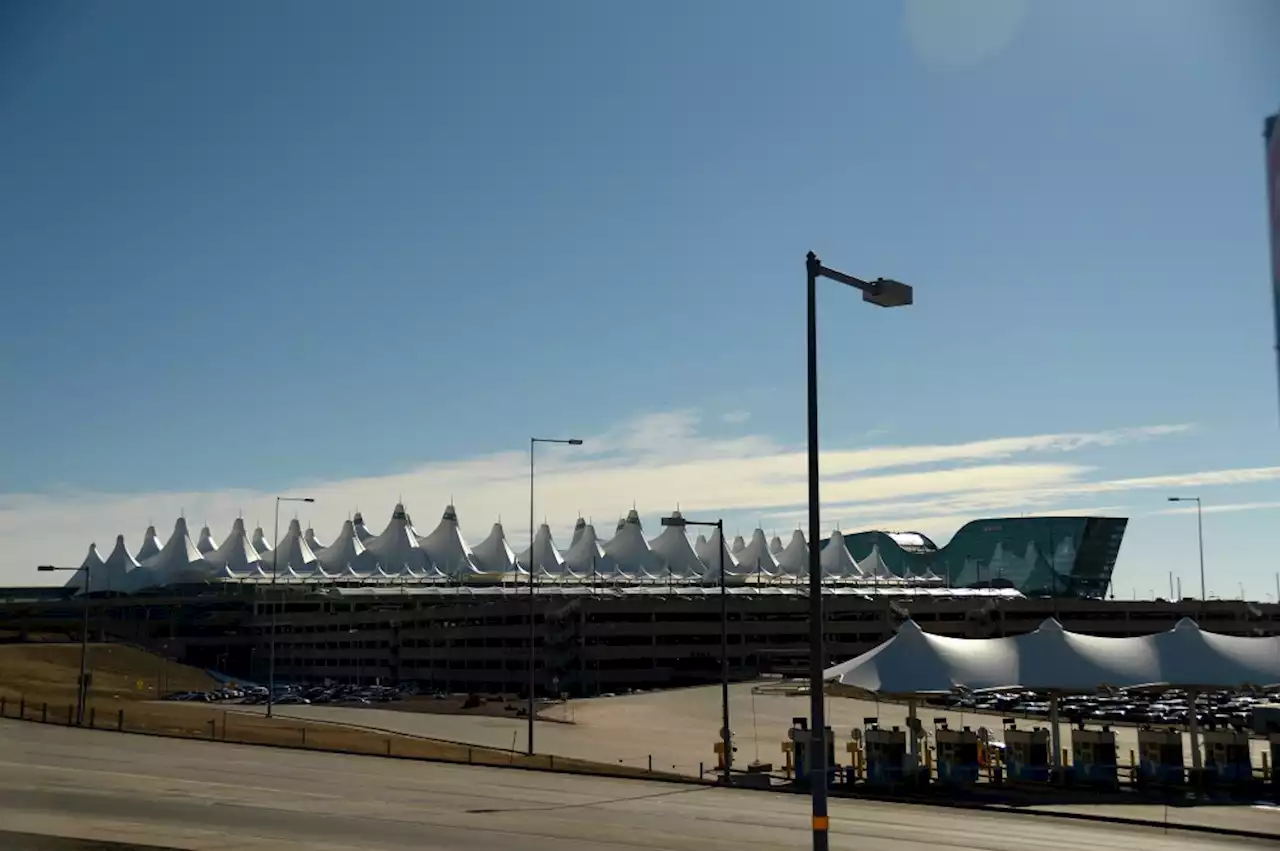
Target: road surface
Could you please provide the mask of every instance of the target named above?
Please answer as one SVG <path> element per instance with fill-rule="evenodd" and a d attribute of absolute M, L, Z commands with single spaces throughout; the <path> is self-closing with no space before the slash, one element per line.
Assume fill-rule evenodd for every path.
<path fill-rule="evenodd" d="M 312 753 L 87 731 L 0 720 L 0 831 L 141 843 L 197 851 L 553 851 L 660 849 L 679 851 L 757 851 L 808 848 L 808 801 L 798 796 Z M 1258 846 L 1259 842 L 1047 818 L 861 802 L 832 801 L 832 848 L 865 851 L 1057 851 L 1220 851 Z M 28 851 L 12 833 L 0 841 L 6 851 Z"/>

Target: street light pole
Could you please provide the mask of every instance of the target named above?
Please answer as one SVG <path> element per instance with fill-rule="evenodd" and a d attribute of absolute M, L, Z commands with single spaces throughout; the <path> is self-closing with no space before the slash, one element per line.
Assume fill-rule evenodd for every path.
<path fill-rule="evenodd" d="M 721 634 L 721 692 L 722 714 L 721 743 L 723 751 L 723 783 L 727 786 L 732 785 L 733 748 L 730 721 L 729 695 L 728 614 L 724 557 L 725 545 L 722 518 L 714 522 L 688 520 L 678 514 L 662 518 L 661 525 L 678 527 L 697 526 L 712 527 L 717 530 L 719 546 L 718 558 Z"/>
<path fill-rule="evenodd" d="M 820 488 L 816 315 L 816 283 L 822 276 L 861 290 L 865 301 L 881 307 L 907 306 L 913 303 L 913 292 L 910 286 L 888 279 L 867 282 L 823 266 L 814 252 L 810 251 L 806 258 L 807 286 L 807 423 L 808 461 L 810 669 L 809 674 L 811 729 L 808 753 L 809 779 L 812 792 L 812 846 L 815 851 L 825 851 L 829 848 L 828 777 L 825 730 L 824 683 L 823 679 L 825 656 L 824 646 L 822 580 L 820 562 Z"/>
<path fill-rule="evenodd" d="M 314 498 L 276 496 L 275 501 L 272 560 L 270 635 L 269 653 L 268 690 L 266 709 L 266 717 L 273 717 L 275 690 L 277 612 L 277 601 L 274 596 L 278 572 L 278 559 L 279 537 L 278 531 L 280 502 L 296 502 L 315 503 Z"/>
<path fill-rule="evenodd" d="M 535 574 L 536 569 L 534 496 L 535 468 L 535 447 L 539 443 L 579 446 L 583 444 L 582 440 L 577 438 L 565 439 L 553 439 L 530 437 L 530 464 L 529 533 L 530 531 L 528 598 L 528 661 L 527 756 L 534 756 L 534 732 L 536 708 L 535 689 L 536 685 L 535 616 L 536 609 Z"/>
<path fill-rule="evenodd" d="M 1202 502 L 1200 497 L 1169 497 L 1168 502 L 1195 502 L 1196 506 L 1198 539 L 1199 563 L 1201 591 L 1201 606 L 1203 610 L 1207 600 L 1207 595 L 1205 575 L 1202 515 Z"/>
<path fill-rule="evenodd" d="M 82 623 L 81 646 L 75 722 L 78 726 L 83 726 L 87 699 L 87 660 L 89 637 L 91 574 L 92 564 L 88 561 L 80 568 L 59 567 L 51 565 L 41 565 L 36 568 L 38 572 L 84 571 L 84 576 L 82 592 L 84 599 Z"/>

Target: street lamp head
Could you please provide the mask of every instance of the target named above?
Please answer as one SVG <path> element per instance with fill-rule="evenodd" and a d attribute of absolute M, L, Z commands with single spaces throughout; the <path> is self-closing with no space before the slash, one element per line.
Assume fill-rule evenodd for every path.
<path fill-rule="evenodd" d="M 57 570 L 57 567 L 52 565 L 37 565 L 37 571 L 42 572 L 52 572 Z"/>
<path fill-rule="evenodd" d="M 687 521 L 683 517 L 676 515 L 678 516 L 661 517 L 661 525 L 665 527 L 678 527 L 682 528 L 688 525 Z"/>
<path fill-rule="evenodd" d="M 878 278 L 863 290 L 863 300 L 877 306 L 886 307 L 893 307 L 908 306 L 913 304 L 913 290 L 911 286 L 891 279 Z"/>
<path fill-rule="evenodd" d="M 567 441 L 568 445 L 579 446 L 583 444 L 583 440 L 575 438 Z"/>
<path fill-rule="evenodd" d="M 312 498 L 304 498 L 300 501 L 307 503 L 314 503 L 316 499 Z"/>
<path fill-rule="evenodd" d="M 1182 501 L 1180 497 L 1169 497 L 1168 500 L 1170 502 L 1178 502 Z"/>

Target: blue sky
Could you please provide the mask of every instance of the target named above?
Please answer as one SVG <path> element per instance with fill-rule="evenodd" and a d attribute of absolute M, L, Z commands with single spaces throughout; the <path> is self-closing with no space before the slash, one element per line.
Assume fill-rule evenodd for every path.
<path fill-rule="evenodd" d="M 527 514 L 520 453 L 530 433 L 592 436 L 577 455 L 549 453 L 544 508 L 557 529 L 581 511 L 612 519 L 633 503 L 652 518 L 678 499 L 687 511 L 722 512 L 743 529 L 795 524 L 804 424 L 803 254 L 810 249 L 849 273 L 913 282 L 918 303 L 907 311 L 874 311 L 832 284 L 819 295 L 823 441 L 837 473 L 864 485 L 847 493 L 835 479 L 823 527 L 912 526 L 945 540 L 965 516 L 1090 509 L 1133 517 L 1117 573 L 1118 591 L 1166 589 L 1169 569 L 1192 579 L 1195 519 L 1167 511 L 1166 490 L 1189 487 L 1218 509 L 1205 516 L 1212 592 L 1274 591 L 1280 461 L 1260 122 L 1280 105 L 1280 6 L 1267 0 L 1094 2 L 702 3 L 159 3 L 15 2 L 0 11 L 0 273 L 12 316 L 0 344 L 0 505 L 0 582 L 26 581 L 35 560 L 73 561 L 123 531 L 134 547 L 149 519 L 165 534 L 178 510 L 224 535 L 236 510 L 267 524 L 272 493 L 304 487 L 325 495 L 308 516 L 324 538 L 356 507 L 381 520 L 399 495 L 427 526 L 452 496 L 471 535 Z M 1016 448 L 973 450 L 993 438 L 1023 438 Z"/>

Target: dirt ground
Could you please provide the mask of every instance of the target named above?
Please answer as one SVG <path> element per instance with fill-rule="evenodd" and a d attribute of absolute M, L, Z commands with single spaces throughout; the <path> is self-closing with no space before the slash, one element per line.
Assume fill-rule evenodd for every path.
<path fill-rule="evenodd" d="M 218 687 L 217 682 L 200 670 L 173 662 L 139 649 L 122 645 L 90 643 L 88 657 L 88 669 L 91 674 L 91 701 L 127 702 L 153 700 L 163 693 L 185 691 L 206 691 Z M 53 705 L 75 704 L 81 649 L 79 643 L 26 643 L 22 644 L 0 644 L 0 694 L 10 701 L 25 697 L 29 703 L 47 702 Z"/>

